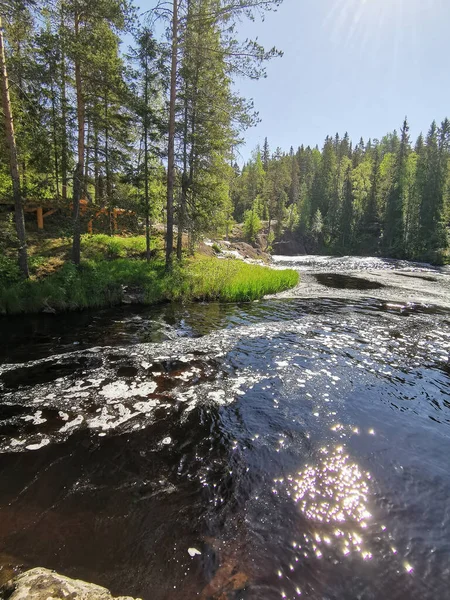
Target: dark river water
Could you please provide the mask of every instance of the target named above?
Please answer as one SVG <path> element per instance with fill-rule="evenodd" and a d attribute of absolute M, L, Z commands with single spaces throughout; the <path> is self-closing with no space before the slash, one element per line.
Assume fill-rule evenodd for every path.
<path fill-rule="evenodd" d="M 442 600 L 450 597 L 450 311 L 428 306 L 394 304 L 368 298 L 364 300 L 271 300 L 239 305 L 202 304 L 141 309 L 131 307 L 81 314 L 0 320 L 0 578 L 16 565 L 45 567 L 109 587 L 113 593 L 152 599 L 253 599 L 308 598 L 320 600 Z"/>

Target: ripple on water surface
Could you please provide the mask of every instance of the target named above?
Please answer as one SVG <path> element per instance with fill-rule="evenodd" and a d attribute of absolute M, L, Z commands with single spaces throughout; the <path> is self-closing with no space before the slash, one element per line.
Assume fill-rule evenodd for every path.
<path fill-rule="evenodd" d="M 0 493 L 1 543 L 11 555 L 7 560 L 47 566 L 109 586 L 117 594 L 133 594 L 148 598 L 315 598 L 433 599 L 446 597 L 449 580 L 450 523 L 448 509 L 450 478 L 443 457 L 450 453 L 449 327 L 447 313 L 405 312 L 379 304 L 350 306 L 330 301 L 312 303 L 285 301 L 228 309 L 215 316 L 221 328 L 197 339 L 180 338 L 170 341 L 68 353 L 18 365 L 0 366 L 0 464 L 4 485 Z M 204 307 L 205 321 L 212 317 Z"/>
<path fill-rule="evenodd" d="M 281 256 L 273 256 L 274 263 L 281 266 L 292 266 L 302 271 L 326 271 L 330 272 L 349 271 L 381 270 L 400 271 L 404 270 L 416 272 L 449 272 L 447 267 L 440 268 L 427 263 L 422 263 L 396 259 L 373 257 L 343 256 L 344 257 L 311 255 L 291 256 Z"/>

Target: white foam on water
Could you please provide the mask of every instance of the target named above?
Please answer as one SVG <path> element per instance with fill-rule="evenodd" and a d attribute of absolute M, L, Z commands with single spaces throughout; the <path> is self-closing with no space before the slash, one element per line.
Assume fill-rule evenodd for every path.
<path fill-rule="evenodd" d="M 32 422 L 33 425 L 39 425 L 44 423 L 48 420 L 47 419 L 42 417 L 42 411 L 38 411 L 33 415 L 22 416 L 21 419 L 28 422 Z"/>
<path fill-rule="evenodd" d="M 68 422 L 60 429 L 60 433 L 64 433 L 68 431 L 79 426 L 83 423 L 84 419 L 83 415 L 79 415 L 73 420 Z"/>
<path fill-rule="evenodd" d="M 43 438 L 39 443 L 27 445 L 26 448 L 26 449 L 34 451 L 35 450 L 37 450 L 50 444 L 51 440 L 48 438 Z"/>
<path fill-rule="evenodd" d="M 109 383 L 100 390 L 99 394 L 110 400 L 121 400 L 135 396 L 146 396 L 154 392 L 158 385 L 152 381 L 139 384 L 135 382 L 129 384 L 125 381 L 120 380 Z"/>

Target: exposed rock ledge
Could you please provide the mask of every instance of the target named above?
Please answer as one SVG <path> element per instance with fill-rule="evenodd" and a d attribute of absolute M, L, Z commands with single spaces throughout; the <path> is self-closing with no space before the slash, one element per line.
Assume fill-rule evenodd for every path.
<path fill-rule="evenodd" d="M 74 580 L 44 568 L 34 568 L 22 574 L 11 580 L 0 589 L 0 598 L 10 600 L 139 600 L 127 596 L 113 597 L 107 589 L 97 585 L 79 580 Z"/>

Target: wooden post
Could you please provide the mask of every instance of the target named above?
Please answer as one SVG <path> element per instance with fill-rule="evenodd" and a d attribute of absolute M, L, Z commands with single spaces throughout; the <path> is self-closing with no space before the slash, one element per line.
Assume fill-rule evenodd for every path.
<path fill-rule="evenodd" d="M 43 208 L 42 207 L 38 207 L 37 210 L 37 225 L 39 230 L 43 230 L 44 228 Z"/>

